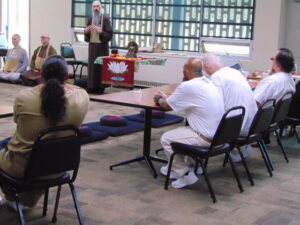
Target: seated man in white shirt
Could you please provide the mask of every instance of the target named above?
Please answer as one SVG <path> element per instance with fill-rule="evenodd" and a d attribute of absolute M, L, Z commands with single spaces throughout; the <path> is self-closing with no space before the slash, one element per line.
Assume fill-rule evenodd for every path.
<path fill-rule="evenodd" d="M 174 129 L 164 133 L 161 138 L 161 143 L 164 149 L 164 152 L 169 160 L 173 152 L 170 144 L 173 142 L 178 142 L 191 145 L 205 146 L 209 146 L 221 119 L 224 113 L 224 108 L 223 101 L 214 84 L 207 77 L 200 77 L 181 83 L 171 96 L 167 97 L 163 92 L 159 92 L 154 98 L 157 105 L 161 106 L 163 109 L 168 110 L 172 109 L 176 112 L 185 112 L 189 126 L 185 126 Z M 190 170 L 189 166 L 192 161 L 186 156 L 180 155 L 176 155 L 174 161 L 170 178 L 178 180 L 172 182 L 172 188 L 180 188 L 195 183 L 198 179 L 193 170 Z M 160 171 L 164 175 L 166 175 L 168 166 L 163 166 Z"/>
<path fill-rule="evenodd" d="M 271 99 L 275 99 L 276 103 L 282 98 L 284 94 L 290 91 L 295 92 L 295 83 L 292 77 L 291 73 L 294 68 L 294 58 L 292 52 L 288 49 L 284 48 L 280 48 L 280 49 L 276 51 L 274 56 L 271 58 L 272 62 L 272 74 L 260 81 L 254 91 L 254 97 L 258 105 L 263 104 L 266 100 Z M 264 140 L 266 144 L 270 144 L 270 134 L 268 133 L 264 135 Z"/>
<path fill-rule="evenodd" d="M 223 99 L 224 103 L 224 107 L 225 111 L 226 111 L 235 106 L 243 106 L 246 110 L 244 119 L 241 131 L 241 135 L 246 136 L 248 133 L 253 119 L 257 110 L 257 106 L 254 97 L 253 93 L 247 81 L 240 71 L 233 69 L 229 67 L 223 67 L 222 63 L 218 57 L 212 54 L 205 54 L 203 60 L 203 68 L 210 77 L 212 81 L 216 86 L 219 92 Z M 249 156 L 253 151 L 250 145 L 241 147 L 241 151 L 245 157 Z M 237 153 L 232 156 L 233 161 L 236 162 L 241 160 L 241 156 Z"/>
<path fill-rule="evenodd" d="M 8 50 L 6 58 L 7 58 L 4 67 L 3 71 L 0 71 L 0 79 L 12 82 L 17 82 L 20 78 L 20 74 L 26 70 L 28 66 L 28 57 L 27 53 L 25 49 L 21 48 L 20 43 L 21 38 L 19 34 L 14 34 L 12 37 L 12 43 L 14 47 L 13 48 Z"/>
<path fill-rule="evenodd" d="M 272 74 L 260 81 L 254 91 L 254 97 L 259 105 L 264 103 L 267 99 L 275 99 L 277 103 L 281 98 L 282 98 L 284 94 L 290 91 L 295 92 L 295 83 L 291 75 L 291 73 L 294 67 L 294 58 L 292 52 L 288 49 L 284 48 L 280 48 L 280 49 L 276 51 L 274 57 L 271 58 L 272 62 Z"/>

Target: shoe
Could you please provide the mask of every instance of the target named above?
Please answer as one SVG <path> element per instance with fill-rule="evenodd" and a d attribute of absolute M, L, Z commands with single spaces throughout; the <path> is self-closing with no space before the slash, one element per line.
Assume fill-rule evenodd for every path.
<path fill-rule="evenodd" d="M 253 149 L 250 145 L 245 145 L 247 146 L 242 146 L 241 149 L 241 153 L 243 154 L 244 158 L 248 157 L 249 156 L 253 153 L 254 150 Z M 231 156 L 233 162 L 240 162 L 242 160 L 240 154 L 238 153 L 235 154 Z"/>
<path fill-rule="evenodd" d="M 164 166 L 162 166 L 160 170 L 160 173 L 165 176 L 167 176 L 168 169 L 168 165 Z M 170 177 L 168 178 L 173 179 L 178 179 L 178 175 L 176 174 L 177 173 L 171 170 Z"/>
<path fill-rule="evenodd" d="M 18 212 L 17 205 L 16 207 L 16 202 L 14 201 L 6 200 L 6 205 L 11 209 L 16 212 Z M 20 206 L 21 210 L 23 210 L 23 206 L 21 203 Z"/>
<path fill-rule="evenodd" d="M 171 185 L 173 188 L 178 189 L 185 187 L 185 186 L 193 184 L 197 182 L 198 180 L 198 178 L 193 171 L 191 171 L 187 174 L 189 175 L 184 175 L 184 176 L 179 178 L 175 181 L 172 182 Z"/>
<path fill-rule="evenodd" d="M 203 171 L 201 167 L 198 167 L 197 172 L 196 174 L 199 175 L 203 174 Z M 189 171 L 194 171 L 195 168 L 191 166 L 189 167 Z"/>

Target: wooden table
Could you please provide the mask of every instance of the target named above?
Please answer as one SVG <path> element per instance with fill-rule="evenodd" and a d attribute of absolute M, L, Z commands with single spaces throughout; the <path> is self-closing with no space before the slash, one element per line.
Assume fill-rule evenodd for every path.
<path fill-rule="evenodd" d="M 2 105 L 0 105 L 0 118 L 3 118 L 13 116 L 13 107 Z"/>
<path fill-rule="evenodd" d="M 167 162 L 166 160 L 155 157 L 150 155 L 151 147 L 150 149 L 151 141 L 151 128 L 152 114 L 152 110 L 157 110 L 161 108 L 155 104 L 153 98 L 156 93 L 160 90 L 164 92 L 165 94 L 170 95 L 172 94 L 179 84 L 171 84 L 169 85 L 161 86 L 152 88 L 142 89 L 140 93 L 135 90 L 123 92 L 119 92 L 110 94 L 102 95 L 98 95 L 90 97 L 90 100 L 93 101 L 106 103 L 127 106 L 145 109 L 145 124 L 144 131 L 143 150 L 143 154 L 135 158 L 124 161 L 110 166 L 111 171 L 113 167 L 115 167 L 139 161 L 145 160 L 153 175 L 156 179 L 157 174 L 151 160 L 162 162 Z"/>

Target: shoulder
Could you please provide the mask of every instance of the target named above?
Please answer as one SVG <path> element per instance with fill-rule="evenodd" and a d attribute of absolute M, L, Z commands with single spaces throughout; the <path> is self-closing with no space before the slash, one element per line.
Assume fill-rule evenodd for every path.
<path fill-rule="evenodd" d="M 16 97 L 15 102 L 18 103 L 22 105 L 22 103 L 26 104 L 30 104 L 32 102 L 34 105 L 39 98 L 40 98 L 40 94 L 41 88 L 37 86 L 36 87 L 30 88 L 25 88 L 18 92 L 18 93 Z"/>

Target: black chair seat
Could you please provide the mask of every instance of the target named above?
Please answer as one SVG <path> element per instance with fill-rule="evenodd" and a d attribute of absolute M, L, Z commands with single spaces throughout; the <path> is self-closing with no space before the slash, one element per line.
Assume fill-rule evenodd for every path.
<path fill-rule="evenodd" d="M 67 64 L 70 65 L 82 65 L 82 62 L 78 60 L 66 60 Z"/>
<path fill-rule="evenodd" d="M 172 149 L 176 152 L 183 154 L 197 157 L 197 156 L 201 157 L 214 156 L 221 154 L 223 154 L 227 152 L 231 146 L 227 143 L 220 146 L 215 147 L 210 151 L 209 147 L 204 147 L 189 145 L 176 142 L 172 142 L 174 143 L 171 143 Z"/>
<path fill-rule="evenodd" d="M 300 119 L 298 118 L 290 117 L 286 117 L 285 122 L 287 125 L 296 125 L 294 126 L 300 125 Z"/>
<path fill-rule="evenodd" d="M 25 182 L 21 179 L 17 179 L 9 175 L 3 171 L 0 171 L 1 181 L 5 184 L 3 185 L 8 184 L 16 189 L 21 189 L 24 191 L 37 189 L 41 189 L 47 187 L 53 187 L 55 186 L 64 184 L 70 181 L 70 174 L 68 173 L 66 173 L 60 177 L 55 179 L 39 180 L 31 181 L 27 183 L 23 183 Z"/>
<path fill-rule="evenodd" d="M 256 134 L 249 137 L 247 136 L 239 136 L 236 141 L 236 144 L 240 146 L 250 144 L 260 140 L 262 136 L 261 134 Z"/>

